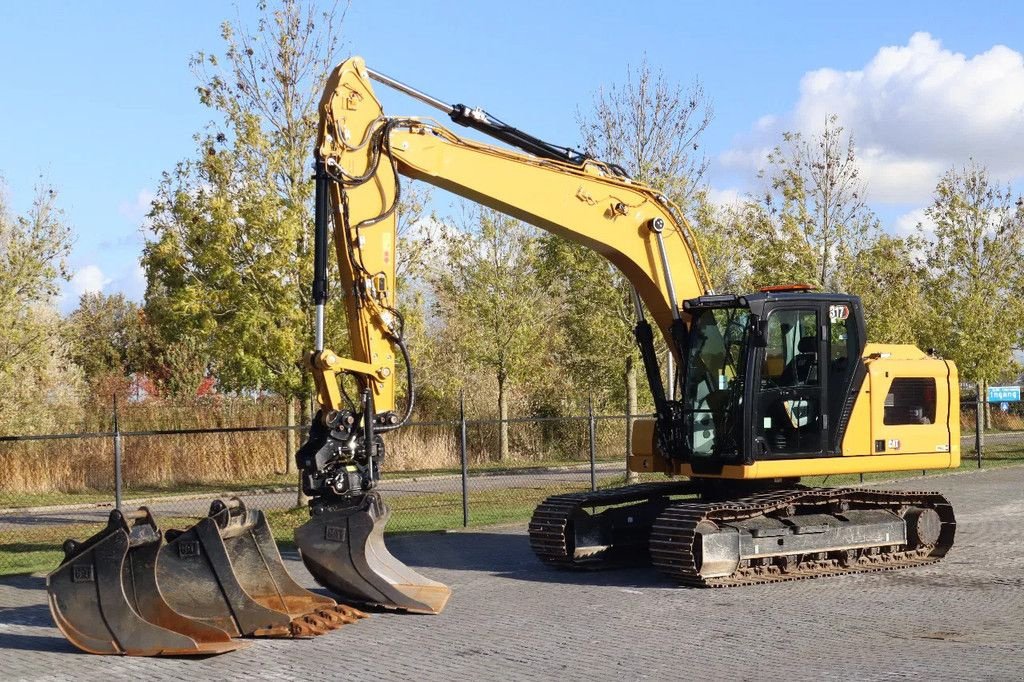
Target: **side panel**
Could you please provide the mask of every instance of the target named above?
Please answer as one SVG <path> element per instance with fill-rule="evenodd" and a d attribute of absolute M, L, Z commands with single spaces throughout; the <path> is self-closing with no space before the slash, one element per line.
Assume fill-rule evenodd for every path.
<path fill-rule="evenodd" d="M 947 362 L 930 359 L 922 360 L 881 359 L 870 362 L 868 369 L 868 377 L 871 389 L 871 449 L 865 454 L 880 455 L 895 455 L 937 453 L 949 454 L 951 450 L 950 426 L 951 410 Z M 958 405 L 953 418 L 959 420 Z"/>
<path fill-rule="evenodd" d="M 961 433 L 959 379 L 957 368 L 953 361 L 945 361 L 948 370 L 947 377 L 950 412 L 952 416 L 949 422 L 950 440 L 951 448 L 950 469 L 959 467 L 961 459 Z"/>
<path fill-rule="evenodd" d="M 647 473 L 657 472 L 669 474 L 673 472 L 673 467 L 671 462 L 656 451 L 654 437 L 655 423 L 654 419 L 647 418 L 634 420 L 630 454 L 627 464 L 630 472 Z"/>

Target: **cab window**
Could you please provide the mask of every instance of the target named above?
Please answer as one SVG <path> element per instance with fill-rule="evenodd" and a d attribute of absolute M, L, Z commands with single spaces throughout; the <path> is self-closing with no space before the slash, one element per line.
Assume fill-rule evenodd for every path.
<path fill-rule="evenodd" d="M 817 313 L 811 310 L 782 310 L 769 316 L 766 352 L 761 374 L 762 388 L 818 385 L 819 379 L 817 360 L 818 345 L 817 330 Z"/>
<path fill-rule="evenodd" d="M 883 424 L 890 425 L 932 424 L 935 420 L 936 406 L 936 384 L 934 378 L 894 378 L 884 402 Z"/>

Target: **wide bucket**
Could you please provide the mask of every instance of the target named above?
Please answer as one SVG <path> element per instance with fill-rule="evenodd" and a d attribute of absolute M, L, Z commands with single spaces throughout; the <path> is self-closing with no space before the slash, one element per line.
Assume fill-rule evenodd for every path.
<path fill-rule="evenodd" d="M 143 508 L 135 512 L 111 511 L 106 528 L 84 542 L 69 540 L 64 543 L 65 559 L 47 578 L 48 602 L 56 625 L 69 641 L 81 650 L 91 653 L 148 656 L 210 655 L 239 649 L 244 643 L 231 640 L 226 631 L 190 619 L 175 611 L 168 605 L 156 582 L 155 567 L 163 538 L 149 510 Z"/>
<path fill-rule="evenodd" d="M 394 557 L 385 546 L 384 531 L 390 512 L 378 493 L 372 492 L 365 495 L 359 504 L 348 508 L 315 510 L 311 519 L 295 531 L 295 540 L 304 563 L 317 582 L 341 597 L 345 601 L 373 607 L 436 615 L 442 611 L 451 593 L 446 585 L 424 577 Z"/>

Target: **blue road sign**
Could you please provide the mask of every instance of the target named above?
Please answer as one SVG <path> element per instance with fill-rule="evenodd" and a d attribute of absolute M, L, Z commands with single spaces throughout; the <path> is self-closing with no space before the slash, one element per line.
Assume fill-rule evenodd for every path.
<path fill-rule="evenodd" d="M 991 403 L 1014 402 L 1020 402 L 1021 398 L 1021 386 L 990 386 L 988 389 L 987 401 Z"/>

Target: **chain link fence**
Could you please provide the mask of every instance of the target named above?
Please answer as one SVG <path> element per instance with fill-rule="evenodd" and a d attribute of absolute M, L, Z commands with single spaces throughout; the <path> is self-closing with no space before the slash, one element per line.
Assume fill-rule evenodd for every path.
<path fill-rule="evenodd" d="M 212 500 L 238 494 L 251 507 L 265 510 L 278 542 L 288 550 L 294 529 L 309 516 L 298 489 L 292 449 L 305 439 L 306 426 L 268 425 L 283 421 L 283 404 L 264 409 L 244 409 L 233 415 L 221 405 L 198 414 L 194 408 L 166 409 L 155 417 L 139 404 L 112 409 L 107 420 L 91 420 L 99 429 L 80 433 L 0 436 L 0 575 L 45 571 L 57 566 L 62 557 L 61 544 L 68 538 L 85 539 L 102 529 L 112 508 L 150 507 L 163 529 L 186 527 L 207 513 Z M 461 419 L 415 422 L 386 437 L 385 476 L 379 487 L 392 511 L 388 532 L 441 530 L 461 527 L 526 521 L 536 504 L 553 494 L 621 483 L 625 479 L 626 415 L 596 415 L 592 412 L 581 416 L 498 419 Z M 499 459 L 499 437 L 505 431 L 508 457 Z M 137 428 L 155 423 L 169 428 Z"/>
<path fill-rule="evenodd" d="M 61 560 L 60 544 L 68 538 L 85 539 L 102 528 L 111 508 L 149 506 L 164 529 L 185 527 L 206 514 L 213 499 L 238 494 L 252 507 L 265 510 L 278 542 L 288 550 L 294 529 L 308 518 L 298 490 L 291 449 L 305 437 L 304 426 L 265 425 L 282 419 L 281 404 L 264 409 L 218 412 L 216 419 L 186 411 L 161 411 L 158 429 L 139 429 L 137 425 L 155 423 L 138 405 L 113 413 L 100 430 L 80 433 L 0 436 L 0 575 L 50 570 Z M 525 522 L 539 502 L 553 494 L 617 485 L 625 481 L 626 415 L 598 415 L 592 411 L 579 416 L 417 421 L 386 437 L 385 476 L 379 487 L 392 511 L 388 532 L 443 530 L 467 526 Z M 1024 462 L 1024 411 L 1004 410 L 970 399 L 961 404 L 962 468 Z M 499 458 L 502 431 L 508 443 L 506 459 Z"/>

